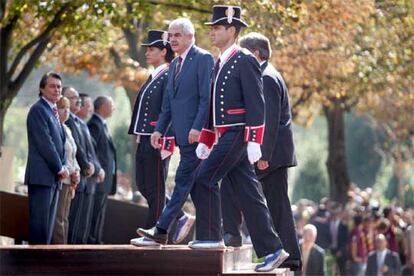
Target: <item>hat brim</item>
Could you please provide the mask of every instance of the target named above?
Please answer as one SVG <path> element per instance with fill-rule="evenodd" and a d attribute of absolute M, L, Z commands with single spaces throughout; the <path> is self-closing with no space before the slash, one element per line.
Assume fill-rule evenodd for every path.
<path fill-rule="evenodd" d="M 167 41 L 159 40 L 155 40 L 157 41 L 154 41 L 150 43 L 142 43 L 141 46 L 144 47 L 151 47 L 166 48 L 170 47 L 170 43 Z"/>
<path fill-rule="evenodd" d="M 226 17 L 222 18 L 221 18 L 212 22 L 205 22 L 204 24 L 209 26 L 216 25 L 224 25 L 233 26 L 248 27 L 247 23 L 237 18 L 232 18 L 232 22 L 230 23 L 228 22 L 228 18 Z"/>

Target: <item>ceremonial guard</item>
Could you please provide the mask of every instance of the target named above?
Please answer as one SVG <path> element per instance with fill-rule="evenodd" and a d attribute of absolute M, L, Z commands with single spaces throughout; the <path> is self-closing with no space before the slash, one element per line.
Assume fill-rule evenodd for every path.
<path fill-rule="evenodd" d="M 136 141 L 138 144 L 136 154 L 136 182 L 138 189 L 148 202 L 148 213 L 145 227 L 148 228 L 154 227 L 164 207 L 166 199 L 165 188 L 165 183 L 167 178 L 170 156 L 173 152 L 175 145 L 175 140 L 171 131 L 167 131 L 165 136 L 160 139 L 161 149 L 155 149 L 151 146 L 150 137 L 158 120 L 167 83 L 168 78 L 169 64 L 173 58 L 174 54 L 168 40 L 168 33 L 161 30 L 149 30 L 147 41 L 141 45 L 146 48 L 145 58 L 148 64 L 154 66 L 154 70 L 139 91 L 134 107 L 130 127 L 128 133 L 136 136 Z M 132 238 L 131 243 L 138 246 L 157 245 L 157 243 L 147 238 L 142 237 L 133 239 Z"/>
<path fill-rule="evenodd" d="M 210 115 L 201 133 L 196 153 L 200 159 L 205 159 L 201 164 L 196 174 L 193 199 L 196 209 L 196 240 L 191 242 L 189 246 L 194 249 L 218 248 L 224 247 L 222 240 L 219 181 L 226 176 L 238 187 L 234 190 L 241 204 L 241 209 L 251 236 L 253 245 L 258 257 L 266 257 L 264 262 L 256 266 L 256 271 L 270 271 L 279 266 L 289 255 L 284 249 L 279 238 L 273 229 L 270 215 L 264 199 L 259 190 L 259 183 L 255 174 L 253 164 L 261 158 L 260 146 L 263 141 L 265 108 L 263 96 L 260 66 L 255 57 L 248 51 L 237 46 L 235 42 L 241 28 L 248 25 L 241 20 L 241 7 L 220 5 L 213 7 L 213 21 L 206 24 L 211 26 L 210 34 L 213 45 L 219 48 L 221 53 L 215 64 L 211 82 Z"/>

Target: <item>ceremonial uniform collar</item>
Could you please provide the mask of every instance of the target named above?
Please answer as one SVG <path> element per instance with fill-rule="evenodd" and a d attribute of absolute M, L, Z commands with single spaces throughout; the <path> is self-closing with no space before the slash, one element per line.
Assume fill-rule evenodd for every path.
<path fill-rule="evenodd" d="M 151 74 L 152 79 L 155 79 L 161 71 L 162 71 L 168 67 L 168 65 L 169 64 L 165 63 L 160 65 L 156 68 L 155 68 Z"/>
<path fill-rule="evenodd" d="M 232 45 L 222 53 L 221 54 L 219 57 L 220 61 L 221 66 L 222 65 L 229 59 L 230 59 L 239 48 L 236 44 L 234 44 Z"/>

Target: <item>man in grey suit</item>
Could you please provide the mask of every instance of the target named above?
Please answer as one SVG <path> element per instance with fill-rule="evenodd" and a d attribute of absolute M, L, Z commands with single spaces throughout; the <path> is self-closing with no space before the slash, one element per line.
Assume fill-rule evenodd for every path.
<path fill-rule="evenodd" d="M 375 241 L 376 246 L 376 250 L 369 255 L 367 264 L 366 275 L 369 276 L 377 275 L 381 276 L 390 275 L 401 275 L 401 264 L 400 259 L 398 253 L 390 251 L 387 247 L 387 241 L 386 237 L 382 234 L 377 234 Z"/>
<path fill-rule="evenodd" d="M 25 183 L 28 187 L 29 215 L 29 244 L 50 244 L 52 236 L 56 214 L 59 192 L 61 188 L 61 180 L 69 176 L 69 170 L 65 167 L 66 159 L 64 145 L 66 140 L 65 135 L 59 120 L 56 103 L 61 96 L 62 84 L 61 78 L 57 73 L 49 72 L 44 75 L 41 80 L 39 86 L 40 91 L 39 96 L 39 100 L 31 107 L 27 117 L 27 130 L 29 151 L 25 175 Z"/>
<path fill-rule="evenodd" d="M 172 50 L 178 55 L 171 63 L 168 76 L 167 91 L 163 99 L 162 108 L 155 130 L 151 137 L 151 143 L 154 148 L 159 148 L 159 140 L 165 133 L 170 123 L 175 136 L 176 142 L 180 150 L 180 162 L 176 172 L 175 187 L 170 200 L 164 209 L 155 227 L 148 229 L 137 229 L 138 234 L 162 244 L 167 243 L 168 232 L 171 224 L 176 218 L 192 189 L 194 173 L 200 162 L 195 153 L 200 132 L 207 117 L 210 88 L 210 80 L 213 64 L 213 58 L 211 54 L 204 50 L 195 46 L 194 27 L 190 20 L 182 17 L 171 22 L 168 32 Z M 184 217 L 178 220 L 176 234 L 180 235 L 181 230 L 188 232 L 190 224 L 194 223 L 194 219 L 190 220 Z"/>
<path fill-rule="evenodd" d="M 88 241 L 88 243 L 97 244 L 102 244 L 103 228 L 108 195 L 113 195 L 116 193 L 117 183 L 117 178 L 116 173 L 117 169 L 116 150 L 107 126 L 106 121 L 112 114 L 114 108 L 114 104 L 111 97 L 103 96 L 99 96 L 94 102 L 94 108 L 95 112 L 92 116 L 88 123 L 90 133 L 96 143 L 96 152 L 101 166 L 105 173 L 105 177 L 102 183 L 97 185 L 95 190 L 91 222 L 91 226 Z"/>

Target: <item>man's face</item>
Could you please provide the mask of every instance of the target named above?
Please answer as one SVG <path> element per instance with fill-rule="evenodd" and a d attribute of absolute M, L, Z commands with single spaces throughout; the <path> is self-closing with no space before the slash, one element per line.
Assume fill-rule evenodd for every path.
<path fill-rule="evenodd" d="M 70 110 L 75 114 L 77 114 L 80 109 L 81 104 L 81 100 L 79 97 L 79 93 L 74 89 L 70 88 L 65 91 L 65 96 L 69 99 L 70 103 Z"/>
<path fill-rule="evenodd" d="M 93 111 L 93 107 L 92 100 L 90 97 L 84 97 L 82 101 L 82 105 L 77 113 L 77 115 L 81 118 L 85 120 L 89 118 L 91 115 Z"/>
<path fill-rule="evenodd" d="M 376 247 L 378 251 L 381 251 L 386 249 L 387 247 L 387 242 L 386 238 L 382 235 L 378 235 L 380 236 L 376 238 Z"/>
<path fill-rule="evenodd" d="M 176 53 L 180 55 L 190 46 L 192 42 L 193 36 L 192 34 L 184 34 L 183 29 L 180 27 L 174 27 L 174 26 L 169 28 L 168 33 L 169 38 L 171 45 L 172 50 Z"/>
<path fill-rule="evenodd" d="M 113 98 L 108 98 L 108 99 L 104 105 L 103 106 L 102 105 L 105 118 L 108 118 L 112 116 L 113 112 L 115 109 L 114 103 L 112 99 Z"/>
<path fill-rule="evenodd" d="M 150 47 L 152 46 L 146 48 L 146 50 L 145 55 L 147 64 L 154 65 L 152 66 L 157 66 L 163 63 L 165 57 L 166 51 L 167 50 L 161 50 L 160 48 L 156 47 Z"/>
<path fill-rule="evenodd" d="M 48 77 L 47 80 L 45 87 L 40 89 L 42 93 L 42 96 L 52 103 L 56 103 L 59 99 L 61 95 L 62 87 L 62 85 L 61 80 L 52 77 Z"/>
<path fill-rule="evenodd" d="M 231 27 L 226 29 L 225 26 L 221 25 L 212 25 L 210 31 L 210 36 L 212 44 L 217 47 L 220 48 L 226 45 L 232 37 L 232 35 L 231 30 L 235 27 Z"/>

